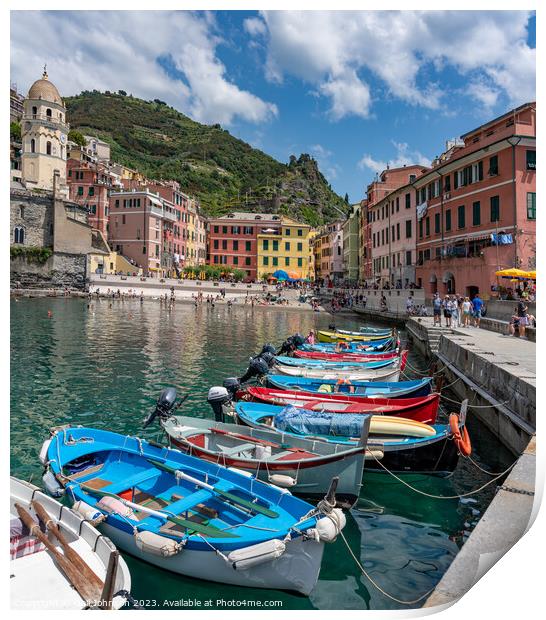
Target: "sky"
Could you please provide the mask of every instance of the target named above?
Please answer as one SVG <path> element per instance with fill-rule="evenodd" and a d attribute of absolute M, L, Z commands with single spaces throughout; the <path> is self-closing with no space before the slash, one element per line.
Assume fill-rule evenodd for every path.
<path fill-rule="evenodd" d="M 365 188 L 382 169 L 416 163 L 426 165 L 444 150 L 446 141 L 466 132 L 520 104 L 535 99 L 535 15 L 530 11 L 269 11 L 167 12 L 11 11 L 11 79 L 24 94 L 46 65 L 49 76 L 64 97 L 86 90 L 122 90 L 147 100 L 159 98 L 196 120 L 207 124 L 220 123 L 233 134 L 285 163 L 292 154 L 309 153 L 317 159 L 321 170 L 337 193 L 355 203 L 365 197 Z"/>

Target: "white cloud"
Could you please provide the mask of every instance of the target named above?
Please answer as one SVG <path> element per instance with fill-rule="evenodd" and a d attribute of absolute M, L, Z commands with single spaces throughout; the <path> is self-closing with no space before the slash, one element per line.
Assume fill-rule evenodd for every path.
<path fill-rule="evenodd" d="M 266 26 L 262 19 L 258 18 L 246 18 L 243 23 L 244 28 L 251 36 L 264 35 L 267 30 Z"/>
<path fill-rule="evenodd" d="M 449 72 L 455 72 L 473 84 L 466 91 L 469 97 L 482 104 L 492 104 L 495 92 L 514 104 L 535 98 L 535 71 L 536 53 L 526 43 L 529 11 L 429 11 L 262 11 L 261 19 L 253 18 L 253 26 L 247 31 L 264 40 L 267 46 L 265 73 L 270 81 L 281 83 L 286 75 L 294 76 L 314 86 L 316 91 L 329 99 L 331 118 L 338 119 L 350 115 L 368 116 L 373 95 L 370 85 L 372 75 L 385 84 L 390 95 L 411 104 L 436 109 L 449 105 L 450 87 L 441 83 Z"/>
<path fill-rule="evenodd" d="M 63 95 L 72 95 L 84 90 L 122 90 L 147 99 L 160 98 L 199 121 L 231 124 L 236 118 L 255 123 L 265 122 L 278 114 L 276 106 L 239 87 L 229 79 L 226 68 L 216 55 L 216 48 L 222 42 L 216 32 L 213 16 L 207 13 L 152 11 L 61 12 L 11 11 L 11 78 L 23 92 L 40 76 L 43 64 L 47 62 L 49 76 Z M 167 58 L 174 69 L 170 74 L 158 64 L 158 58 Z"/>
<path fill-rule="evenodd" d="M 466 90 L 466 93 L 475 100 L 482 104 L 486 110 L 490 110 L 497 102 L 500 94 L 500 90 L 487 84 L 482 80 L 476 80 L 470 82 Z"/>
<path fill-rule="evenodd" d="M 396 152 L 396 156 L 386 161 L 373 158 L 370 154 L 365 154 L 357 164 L 360 169 L 369 169 L 376 173 L 380 173 L 388 167 L 395 168 L 412 165 L 430 166 L 430 159 L 423 155 L 418 151 L 410 149 L 408 143 L 401 143 L 391 140 Z"/>

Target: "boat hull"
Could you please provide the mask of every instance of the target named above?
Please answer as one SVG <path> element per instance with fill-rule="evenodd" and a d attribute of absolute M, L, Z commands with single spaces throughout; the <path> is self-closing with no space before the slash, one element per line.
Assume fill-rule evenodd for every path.
<path fill-rule="evenodd" d="M 395 350 L 386 352 L 366 353 L 332 353 L 316 351 L 295 350 L 294 353 L 294 357 L 300 359 L 306 359 L 327 361 L 342 362 L 374 361 L 395 359 L 399 355 Z"/>
<path fill-rule="evenodd" d="M 318 580 L 324 547 L 324 543 L 311 540 L 304 541 L 299 537 L 287 542 L 285 553 L 278 558 L 246 570 L 236 570 L 212 551 L 204 551 L 189 549 L 184 549 L 176 555 L 169 557 L 161 557 L 142 552 L 136 545 L 132 535 L 104 522 L 99 528 L 103 534 L 109 537 L 118 547 L 131 555 L 160 568 L 189 577 L 236 586 L 297 591 L 307 596 L 311 593 Z"/>
<path fill-rule="evenodd" d="M 311 368 L 293 367 L 280 364 L 274 366 L 272 369 L 273 374 L 281 374 L 296 377 L 313 378 L 333 380 L 345 379 L 351 381 L 372 381 L 395 382 L 399 381 L 400 373 L 400 368 L 393 369 L 389 368 L 385 370 L 381 369 L 369 369 L 360 371 L 356 370 L 330 370 L 315 368 Z"/>
<path fill-rule="evenodd" d="M 321 395 L 326 394 L 338 393 L 342 395 L 358 396 L 364 398 L 383 397 L 391 399 L 427 396 L 432 392 L 432 379 L 428 378 L 421 380 L 397 382 L 397 384 L 390 382 L 374 382 L 362 381 L 354 382 L 350 385 L 346 384 L 338 384 L 336 379 L 331 380 L 297 377 L 292 377 L 281 375 L 267 375 L 265 383 L 269 387 Z M 328 392 L 318 391 L 324 386 L 328 386 L 332 391 Z"/>
<path fill-rule="evenodd" d="M 362 475 L 364 464 L 364 454 L 343 456 L 338 459 L 329 459 L 323 464 L 307 467 L 304 461 L 289 467 L 284 466 L 280 463 L 249 462 L 244 460 L 234 458 L 214 456 L 192 445 L 191 454 L 212 462 L 218 462 L 227 467 L 232 467 L 251 473 L 264 482 L 272 482 L 270 478 L 271 474 L 289 476 L 297 481 L 295 485 L 290 487 L 290 492 L 312 500 L 319 500 L 323 499 L 329 488 L 332 479 L 337 476 L 339 480 L 336 490 L 336 506 L 344 508 L 351 508 L 358 499 L 362 483 Z M 169 436 L 172 445 L 187 452 L 189 451 L 188 444 Z"/>
<path fill-rule="evenodd" d="M 318 411 L 326 411 L 340 413 L 356 413 L 380 415 L 398 416 L 429 424 L 434 424 L 438 413 L 440 394 L 430 395 L 422 398 L 400 399 L 378 398 L 366 398 L 341 394 L 316 394 L 287 390 L 279 390 L 255 387 L 249 387 L 242 395 L 243 400 L 247 400 L 281 406 L 292 405 L 298 408 L 303 408 Z"/>
<path fill-rule="evenodd" d="M 317 334 L 319 342 L 334 343 L 341 341 L 354 342 L 369 342 L 373 344 L 374 341 L 386 340 L 384 335 L 360 334 L 346 334 L 338 332 L 325 331 L 319 330 Z"/>

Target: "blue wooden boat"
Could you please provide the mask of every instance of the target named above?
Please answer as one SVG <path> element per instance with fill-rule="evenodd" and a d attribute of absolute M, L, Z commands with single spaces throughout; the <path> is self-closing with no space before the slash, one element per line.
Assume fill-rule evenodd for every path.
<path fill-rule="evenodd" d="M 272 374 L 267 374 L 265 379 L 268 386 L 283 389 L 304 391 L 312 393 L 329 392 L 337 392 L 369 397 L 404 398 L 426 396 L 432 392 L 432 376 L 417 380 L 393 382 L 375 382 L 353 381 L 349 384 L 339 383 L 334 379 L 320 379 L 301 377 L 296 377 Z"/>
<path fill-rule="evenodd" d="M 366 470 L 370 469 L 384 472 L 385 468 L 392 472 L 415 472 L 445 475 L 452 472 L 457 465 L 459 454 L 449 425 L 430 425 L 435 431 L 433 435 L 422 437 L 387 435 L 369 435 L 367 449 L 372 452 L 379 453 L 381 457 L 367 461 Z M 257 403 L 240 401 L 234 404 L 234 411 L 239 422 L 255 428 L 275 428 L 279 433 L 336 443 L 342 445 L 356 445 L 360 439 L 356 434 L 367 416 L 363 415 L 347 416 L 350 414 L 321 413 L 288 407 L 282 407 Z M 292 414 L 293 409 L 293 420 L 285 421 Z M 309 421 L 304 421 L 307 414 Z"/>
<path fill-rule="evenodd" d="M 381 340 L 371 341 L 358 341 L 342 343 L 345 345 L 342 351 L 349 352 L 363 352 L 384 351 L 396 348 L 397 339 L 390 337 Z M 337 345 L 336 343 L 329 343 L 317 342 L 314 344 L 309 344 L 305 343 L 298 347 L 303 350 L 330 352 L 335 352 Z"/>
<path fill-rule="evenodd" d="M 286 366 L 301 367 L 305 367 L 329 370 L 338 369 L 342 370 L 355 368 L 364 369 L 372 369 L 385 368 L 393 365 L 399 362 L 398 356 L 392 359 L 372 361 L 343 361 L 339 362 L 326 360 L 319 360 L 281 356 L 275 356 L 275 362 Z"/>
<path fill-rule="evenodd" d="M 383 329 L 368 327 L 362 327 L 357 331 L 346 330 L 340 329 L 336 329 L 332 331 L 346 335 L 354 335 L 359 336 L 364 335 L 389 337 L 394 333 L 392 328 Z"/>
<path fill-rule="evenodd" d="M 42 448 L 50 469 L 73 502 L 82 502 L 106 517 L 98 528 L 120 548 L 150 563 L 174 572 L 198 578 L 240 586 L 293 590 L 309 594 L 318 579 L 325 540 L 334 539 L 344 525 L 344 515 L 339 509 L 329 518 L 286 490 L 260 481 L 244 472 L 223 467 L 155 443 L 98 429 L 79 427 L 59 428 Z"/>

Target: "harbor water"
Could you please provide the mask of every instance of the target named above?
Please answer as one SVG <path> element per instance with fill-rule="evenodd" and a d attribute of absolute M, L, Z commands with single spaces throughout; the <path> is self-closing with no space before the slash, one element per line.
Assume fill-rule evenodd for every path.
<path fill-rule="evenodd" d="M 306 333 L 312 328 L 326 328 L 334 320 L 329 314 L 263 307 L 210 305 L 177 304 L 172 311 L 155 300 L 88 300 L 67 298 L 27 298 L 11 301 L 11 474 L 40 485 L 42 469 L 37 455 L 50 427 L 66 423 L 96 427 L 157 440 L 162 439 L 158 426 L 142 431 L 142 423 L 163 388 L 170 386 L 189 395 L 180 413 L 212 418 L 206 399 L 208 389 L 229 376 L 241 376 L 248 364 L 248 358 L 268 341 L 277 345 L 294 332 Z M 383 590 L 406 602 L 418 598 L 436 585 L 492 499 L 497 482 L 469 498 L 442 500 L 417 494 L 387 474 L 364 475 L 361 497 L 347 519 L 345 538 L 366 571 Z M 293 593 L 232 587 L 188 578 L 164 571 L 125 555 L 132 574 L 134 598 L 148 608 L 190 607 L 194 608 L 357 609 L 393 609 L 406 607 L 385 596 L 364 577 L 341 539 L 326 547 L 318 584 L 308 598 Z M 404 480 L 429 495 L 457 496 L 482 486 L 491 478 L 462 458 L 455 473 L 447 479 L 407 475 Z M 513 459 L 470 413 L 468 422 L 474 449 L 473 458 L 486 471 L 503 471 Z M 416 378 L 428 370 L 428 362 L 410 350 L 408 374 Z M 337 327 L 355 330 L 361 322 L 336 316 Z"/>

